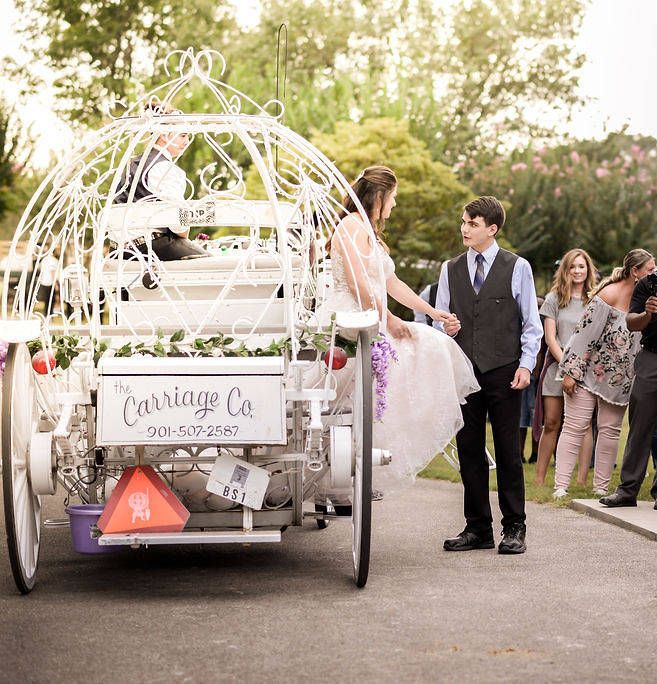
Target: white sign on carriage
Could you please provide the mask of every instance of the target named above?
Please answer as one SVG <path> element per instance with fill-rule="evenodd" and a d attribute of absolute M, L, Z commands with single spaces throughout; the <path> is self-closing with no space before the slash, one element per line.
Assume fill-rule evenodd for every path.
<path fill-rule="evenodd" d="M 159 358 L 132 356 L 134 357 L 103 359 L 99 366 L 99 402 L 98 443 L 102 445 L 159 443 L 164 444 L 251 444 L 285 444 L 285 416 L 283 391 L 283 359 L 278 357 L 249 358 Z"/>

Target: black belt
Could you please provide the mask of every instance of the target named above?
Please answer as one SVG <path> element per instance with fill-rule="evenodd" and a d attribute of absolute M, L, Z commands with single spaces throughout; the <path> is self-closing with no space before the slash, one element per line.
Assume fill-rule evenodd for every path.
<path fill-rule="evenodd" d="M 653 353 L 657 354 L 657 345 L 642 344 L 642 349 L 650 352 Z"/>

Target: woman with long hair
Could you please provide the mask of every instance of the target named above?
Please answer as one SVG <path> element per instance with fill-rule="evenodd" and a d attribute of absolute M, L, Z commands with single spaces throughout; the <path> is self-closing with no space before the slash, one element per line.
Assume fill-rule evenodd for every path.
<path fill-rule="evenodd" d="M 639 348 L 640 335 L 629 331 L 625 321 L 635 283 L 656 268 L 653 255 L 643 249 L 633 249 L 625 256 L 621 267 L 615 268 L 610 276 L 601 281 L 593 291 L 588 305 L 564 351 L 557 376 L 562 379 L 565 412 L 564 423 L 557 447 L 554 498 L 566 496 L 572 473 L 584 436 L 590 425 L 593 411 L 596 406 L 598 411 L 598 432 L 593 483 L 595 495 L 602 496 L 606 494 L 617 455 L 618 442 L 622 421 L 628 402 L 634 374 L 634 360 Z"/>
<path fill-rule="evenodd" d="M 334 285 L 327 302 L 329 311 L 349 311 L 377 307 L 391 343 L 397 353 L 398 361 L 391 364 L 388 377 L 387 396 L 388 407 L 382 421 L 374 425 L 374 445 L 391 450 L 393 458 L 390 468 L 396 475 L 412 477 L 434 457 L 463 425 L 461 406 L 468 394 L 479 389 L 470 362 L 457 344 L 447 335 L 425 324 L 405 322 L 388 310 L 386 300 L 388 294 L 404 306 L 420 311 L 441 322 L 447 331 L 458 331 L 459 325 L 455 315 L 433 308 L 395 275 L 395 267 L 383 238 L 384 225 L 396 203 L 397 181 L 394 173 L 386 166 L 370 166 L 359 175 L 352 187 L 374 230 L 374 238 L 364 222 L 351 196 L 345 197 L 343 216 L 330 238 L 330 250 Z"/>
<path fill-rule="evenodd" d="M 556 378 L 558 366 L 562 359 L 564 346 L 570 338 L 589 301 L 588 293 L 594 288 L 596 276 L 593 262 L 587 252 L 582 249 L 576 248 L 568 251 L 562 258 L 553 280 L 553 284 L 539 312 L 544 318 L 545 341 L 548 347 L 540 380 L 538 400 L 543 402 L 543 426 L 539 442 L 535 484 L 543 485 L 550 460 L 555 448 L 561 424 L 564 403 L 562 385 Z M 578 483 L 585 485 L 592 440 L 590 434 L 583 440 L 582 453 L 586 458 L 580 458 Z"/>

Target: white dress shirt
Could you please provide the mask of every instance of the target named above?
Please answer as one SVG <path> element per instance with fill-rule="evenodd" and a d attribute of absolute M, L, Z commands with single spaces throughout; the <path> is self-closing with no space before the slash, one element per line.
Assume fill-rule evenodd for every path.
<path fill-rule="evenodd" d="M 185 172 L 174 163 L 171 155 L 166 149 L 156 146 L 155 147 L 165 159 L 160 158 L 146 172 L 143 179 L 144 184 L 149 191 L 158 199 L 165 201 L 182 202 L 185 198 L 185 192 L 187 184 L 187 178 Z M 177 227 L 177 229 L 169 228 L 175 233 L 185 235 L 189 232 L 187 228 Z"/>
<path fill-rule="evenodd" d="M 511 285 L 512 295 L 518 304 L 521 320 L 521 354 L 519 367 L 526 368 L 531 372 L 534 368 L 543 334 L 543 330 L 539 316 L 532 270 L 529 262 L 522 257 L 518 257 L 514 266 Z M 444 262 L 441 271 L 435 308 L 450 311 L 450 304 L 448 262 Z M 495 240 L 492 245 L 482 253 L 485 280 L 499 251 L 499 246 Z M 474 283 L 477 251 L 469 247 L 466 257 L 470 281 Z M 433 327 L 439 327 L 435 322 Z"/>
<path fill-rule="evenodd" d="M 435 302 L 431 302 L 429 299 L 432 284 L 428 284 L 419 294 L 419 297 L 429 304 L 435 308 Z M 420 323 L 427 323 L 427 314 L 418 310 L 414 310 L 414 321 Z M 436 295 L 437 297 L 437 290 Z"/>

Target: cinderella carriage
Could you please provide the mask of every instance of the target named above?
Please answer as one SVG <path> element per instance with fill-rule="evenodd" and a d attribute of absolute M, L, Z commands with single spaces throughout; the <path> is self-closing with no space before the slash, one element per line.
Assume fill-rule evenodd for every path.
<path fill-rule="evenodd" d="M 340 217 L 340 200 L 351 188 L 333 164 L 303 138 L 282 124 L 282 104 L 275 100 L 261 107 L 220 80 L 225 65 L 219 53 L 185 51 L 170 55 L 165 65 L 170 80 L 133 104 L 73 150 L 48 175 L 28 205 L 16 231 L 11 250 L 26 250 L 31 257 L 15 288 L 4 280 L 0 337 L 9 342 L 3 381 L 2 454 L 5 518 L 11 569 L 20 592 L 28 593 L 35 584 L 41 540 L 43 498 L 63 492 L 84 507 L 104 507 L 127 467 L 149 466 L 190 513 L 182 530 L 108 533 L 87 526 L 99 549 L 114 546 L 279 542 L 286 527 L 314 518 L 320 528 L 337 515 L 331 505 L 312 508 L 320 490 L 348 492 L 354 579 L 359 588 L 367 582 L 370 551 L 372 465 L 386 464 L 389 454 L 372 448 L 372 386 L 371 341 L 379 329 L 379 312 L 364 304 L 359 311 L 322 313 L 331 284 L 330 259 L 325 245 Z M 203 162 L 192 181 L 167 157 L 178 191 L 165 178 L 162 192 L 142 193 L 146 172 L 163 143 L 187 136 Z M 184 113 L 174 108 L 202 89 L 211 103 L 212 114 Z M 191 254 L 168 259 L 156 246 L 163 236 L 191 247 Z M 39 274 L 53 268 L 55 286 L 43 301 Z M 214 239 L 188 240 L 200 229 Z"/>

